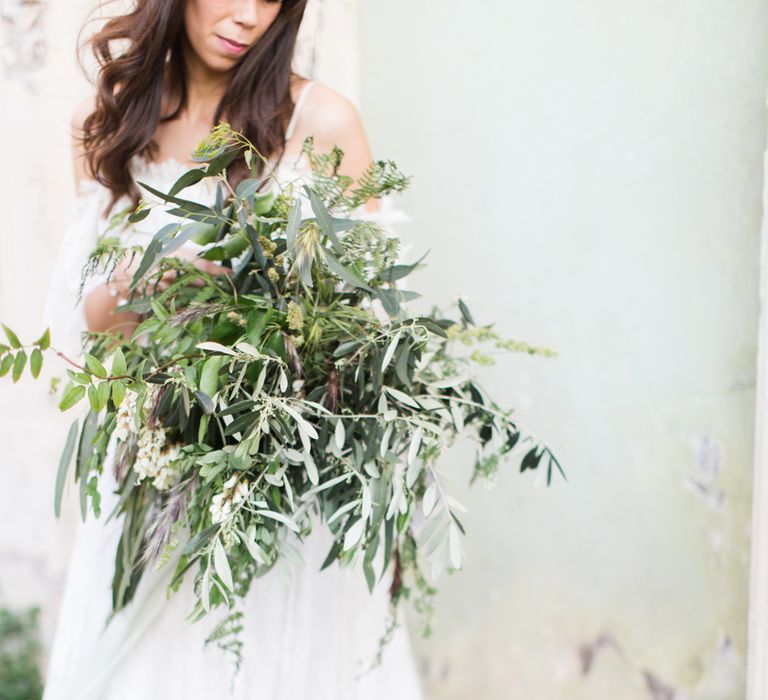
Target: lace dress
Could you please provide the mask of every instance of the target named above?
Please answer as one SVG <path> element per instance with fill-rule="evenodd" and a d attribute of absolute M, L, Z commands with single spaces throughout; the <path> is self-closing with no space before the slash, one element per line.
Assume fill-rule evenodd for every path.
<path fill-rule="evenodd" d="M 111 581 L 122 520 L 105 521 L 117 500 L 111 475 L 112 443 L 101 479 L 102 517 L 78 521 L 47 672 L 44 700 L 204 700 L 233 698 L 243 700 L 421 700 L 423 696 L 403 619 L 384 649 L 382 663 L 366 673 L 387 623 L 389 573 L 370 594 L 360 569 L 332 566 L 319 570 L 332 542 L 328 531 L 318 526 L 302 543 L 292 539 L 304 563 L 283 560 L 264 576 L 254 580 L 248 595 L 236 607 L 244 612 L 243 662 L 233 681 L 233 658 L 211 643 L 204 649 L 204 641 L 227 610 L 221 607 L 193 625 L 185 620 L 194 605 L 193 570 L 188 571 L 181 588 L 167 599 L 166 588 L 175 567 L 175 558 L 158 571 L 152 566 L 144 573 L 133 600 L 105 626 L 111 607 Z M 50 285 L 45 314 L 56 347 L 78 356 L 80 331 L 85 327 L 81 305 L 75 305 L 80 268 L 109 219 L 101 216 L 109 193 L 93 181 L 85 181 L 77 200 L 74 223 L 66 234 Z M 172 159 L 152 164 L 135 158 L 130 164 L 135 178 L 165 192 L 189 166 Z M 312 177 L 304 155 L 283 158 L 275 170 L 280 185 Z M 168 215 L 159 206 L 129 234 L 130 241 L 145 244 Z M 212 180 L 204 180 L 185 190 L 183 196 L 199 201 L 213 201 Z M 387 200 L 379 215 L 383 224 L 396 219 L 396 211 Z M 97 277 L 86 285 L 86 291 L 101 280 Z"/>

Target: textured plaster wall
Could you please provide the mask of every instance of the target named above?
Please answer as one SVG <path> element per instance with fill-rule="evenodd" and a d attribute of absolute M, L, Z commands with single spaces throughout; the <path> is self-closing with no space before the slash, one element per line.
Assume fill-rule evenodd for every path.
<path fill-rule="evenodd" d="M 2 135 L 2 166 L 0 170 L 0 200 L 4 214 L 0 237 L 0 319 L 12 327 L 25 343 L 35 340 L 42 329 L 42 306 L 59 241 L 68 222 L 74 193 L 68 128 L 70 113 L 87 88 L 76 67 L 74 50 L 76 33 L 91 4 L 81 0 L 62 2 L 3 2 L 0 6 L 3 21 L 0 27 L 0 106 L 0 131 Z M 0 494 L 0 603 L 13 606 L 42 605 L 43 640 L 48 641 L 53 629 L 74 520 L 74 507 L 67 507 L 58 523 L 53 516 L 53 483 L 59 454 L 71 418 L 58 412 L 54 398 L 48 395 L 49 377 L 64 371 L 61 364 L 47 357 L 41 378 L 34 382 L 26 376 L 15 385 L 6 377 L 0 386 L 0 468 L 4 482 Z"/>
<path fill-rule="evenodd" d="M 767 7 L 756 0 L 675 1 L 547 0 L 531 3 L 490 0 L 447 0 L 439 5 L 399 0 L 360 2 L 361 104 L 376 158 L 393 158 L 415 179 L 402 201 L 415 221 L 399 226 L 413 245 L 413 258 L 430 247 L 429 266 L 412 281 L 430 303 L 446 303 L 462 292 L 479 322 L 494 322 L 501 333 L 559 349 L 560 358 L 503 357 L 480 373 L 499 401 L 517 407 L 519 421 L 555 449 L 570 478 L 547 489 L 535 479 L 505 469 L 494 492 L 466 488 L 470 451 L 460 447 L 444 468 L 456 478 L 452 492 L 468 505 L 467 571 L 441 579 L 435 633 L 427 641 L 415 638 L 431 697 L 542 700 L 744 700 L 761 182 L 768 66 Z"/>

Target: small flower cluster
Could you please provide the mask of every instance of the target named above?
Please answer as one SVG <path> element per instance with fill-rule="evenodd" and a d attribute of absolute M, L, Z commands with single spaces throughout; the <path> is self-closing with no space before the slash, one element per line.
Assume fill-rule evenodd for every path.
<path fill-rule="evenodd" d="M 289 301 L 287 307 L 287 322 L 289 329 L 299 332 L 302 331 L 304 323 L 304 315 L 301 307 L 293 301 Z"/>
<path fill-rule="evenodd" d="M 176 444 L 166 444 L 166 431 L 163 427 L 153 430 L 144 427 L 139 433 L 138 440 L 138 449 L 133 469 L 138 473 L 138 483 L 146 478 L 152 478 L 154 486 L 159 490 L 166 490 L 172 486 L 179 472 L 178 465 L 173 463 L 178 457 L 180 447 Z"/>
<path fill-rule="evenodd" d="M 131 391 L 127 391 L 125 396 L 118 409 L 116 416 L 116 426 L 113 433 L 115 438 L 123 442 L 127 440 L 130 434 L 135 432 L 136 394 Z"/>
<path fill-rule="evenodd" d="M 116 426 L 114 430 L 114 437 L 122 441 L 126 441 L 130 434 L 136 433 L 136 420 L 137 402 L 138 394 L 132 391 L 128 390 L 118 409 L 116 416 Z M 152 406 L 155 401 L 160 390 L 160 386 L 156 384 L 148 384 L 146 390 L 144 405 L 146 407 Z"/>
<path fill-rule="evenodd" d="M 241 504 L 247 497 L 249 490 L 249 483 L 246 479 L 238 481 L 237 475 L 232 475 L 223 485 L 223 491 L 214 495 L 209 509 L 211 514 L 213 523 L 220 523 L 225 521 L 231 513 L 233 509 Z"/>
<path fill-rule="evenodd" d="M 247 325 L 246 319 L 239 313 L 235 311 L 229 311 L 226 316 L 235 323 L 243 327 Z"/>

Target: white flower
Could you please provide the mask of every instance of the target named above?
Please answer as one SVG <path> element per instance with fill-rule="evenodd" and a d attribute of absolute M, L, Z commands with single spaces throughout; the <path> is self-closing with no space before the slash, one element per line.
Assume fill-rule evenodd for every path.
<path fill-rule="evenodd" d="M 225 521 L 232 512 L 233 509 L 241 504 L 247 497 L 249 490 L 249 482 L 245 479 L 238 481 L 237 475 L 232 475 L 228 480 L 224 482 L 222 491 L 212 497 L 209 509 L 214 523 L 220 523 Z"/>
<path fill-rule="evenodd" d="M 126 394 L 118 409 L 116 416 L 116 426 L 114 430 L 114 434 L 115 438 L 125 442 L 128 438 L 129 434 L 135 432 L 136 394 L 129 390 Z"/>
<path fill-rule="evenodd" d="M 172 444 L 167 446 L 160 452 L 157 464 L 157 471 L 152 484 L 159 490 L 166 490 L 174 484 L 179 473 L 179 465 L 176 461 L 179 453 L 179 448 L 178 444 Z"/>
<path fill-rule="evenodd" d="M 179 449 L 178 444 L 170 444 L 166 446 L 166 431 L 163 427 L 153 430 L 144 428 L 139 432 L 137 453 L 133 468 L 138 474 L 137 484 L 146 478 L 152 478 L 154 486 L 160 490 L 165 490 L 172 486 L 179 472 L 179 465 L 174 463 L 178 459 Z"/>

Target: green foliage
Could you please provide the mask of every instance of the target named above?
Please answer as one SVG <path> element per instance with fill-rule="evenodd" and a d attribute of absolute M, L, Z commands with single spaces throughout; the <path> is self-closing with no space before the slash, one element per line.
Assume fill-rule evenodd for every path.
<path fill-rule="evenodd" d="M 336 145 L 328 154 L 316 153 L 313 148 L 315 139 L 309 135 L 302 144 L 302 152 L 308 157 L 313 173 L 313 186 L 321 198 L 327 202 L 329 207 L 341 207 L 348 210 L 352 210 L 371 199 L 395 192 L 405 191 L 410 182 L 410 177 L 399 172 L 395 163 L 389 160 L 376 160 L 363 172 L 356 182 L 350 177 L 340 174 L 339 169 L 345 152 Z M 355 187 L 350 188 L 354 183 Z"/>
<path fill-rule="evenodd" d="M 0 344 L 0 378 L 10 372 L 13 383 L 18 382 L 27 366 L 33 378 L 38 378 L 42 369 L 43 361 L 43 351 L 48 349 L 50 345 L 50 331 L 47 327 L 42 336 L 33 342 L 31 352 L 27 351 L 15 332 L 3 323 L 2 327 L 10 345 Z"/>
<path fill-rule="evenodd" d="M 55 492 L 57 514 L 71 463 L 79 492 L 82 517 L 100 512 L 99 483 L 109 442 L 116 441 L 114 471 L 118 484 L 119 504 L 108 517 L 121 517 L 123 528 L 115 558 L 113 613 L 129 603 L 148 564 L 174 566 L 169 592 L 177 590 L 185 575 L 194 575 L 195 605 L 188 618 L 193 622 L 222 607 L 229 612 L 209 638 L 240 659 L 240 614 L 230 611 L 256 577 L 265 575 L 279 559 L 300 560 L 295 538 L 307 535 L 318 518 L 334 537 L 324 565 L 349 566 L 360 559 L 369 589 L 391 574 L 392 615 L 374 663 L 395 628 L 397 605 L 408 598 L 425 618 L 424 631 L 429 632 L 434 588 L 428 580 L 462 567 L 463 506 L 448 492 L 438 465 L 441 455 L 460 433 L 477 445 L 472 477 L 493 481 L 502 462 L 519 449 L 520 471 L 561 469 L 553 454 L 524 432 L 473 378 L 473 367 L 494 361 L 480 346 L 552 357 L 555 351 L 501 338 L 490 326 L 478 326 L 464 300 L 458 300 L 458 320 L 436 309 L 426 316 L 411 316 L 405 303 L 416 295 L 396 285 L 421 263 L 398 264 L 399 241 L 376 223 L 354 218 L 366 200 L 404 189 L 409 180 L 390 162 L 378 161 L 355 183 L 339 173 L 342 151 L 315 155 L 310 138 L 303 146 L 314 172 L 313 186 L 277 182 L 279 193 L 260 190 L 273 174 L 258 179 L 253 164 L 265 160 L 243 136 L 221 123 L 195 152 L 202 165 L 183 174 L 166 193 L 138 183 L 161 200 L 176 220 L 160 229 L 144 250 L 126 307 L 144 318 L 128 340 L 93 332 L 84 339 L 84 365 L 69 369 L 59 408 L 66 411 L 87 398 L 89 408 L 82 423 L 73 422 L 59 467 Z M 189 238 L 205 246 L 201 256 L 231 268 L 231 276 L 211 275 L 171 254 Z M 10 346 L 0 346 L 0 372 L 21 373 L 23 347 L 14 333 L 5 327 Z M 201 204 L 183 197 L 185 188 L 210 176 L 218 181 L 216 202 Z M 252 173 L 234 189 L 223 186 L 227 167 L 241 156 Z M 177 281 L 158 295 L 147 291 L 169 269 L 177 270 Z M 112 242 L 101 241 L 93 259 L 130 254 Z M 151 205 L 144 203 L 113 223 L 139 221 Z M 192 534 L 187 542 L 177 542 L 181 526 Z M 412 523 L 418 509 L 425 518 L 420 528 Z M 44 335 L 35 349 L 49 345 Z"/>
<path fill-rule="evenodd" d="M 41 646 L 39 638 L 39 618 L 40 610 L 37 606 L 18 612 L 2 607 L 0 611 L 0 700 L 37 700 L 42 697 L 43 683 L 39 667 L 41 652 Z"/>

